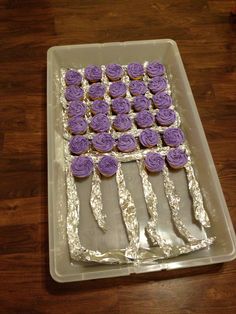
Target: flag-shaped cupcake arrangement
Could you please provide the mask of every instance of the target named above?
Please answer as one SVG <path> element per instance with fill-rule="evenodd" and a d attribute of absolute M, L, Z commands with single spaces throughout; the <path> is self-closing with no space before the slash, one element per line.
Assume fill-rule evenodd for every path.
<path fill-rule="evenodd" d="M 190 153 L 181 124 L 180 116 L 173 101 L 166 71 L 165 66 L 156 60 L 142 64 L 137 62 L 124 65 L 114 63 L 106 65 L 89 65 L 85 68 L 79 69 L 62 69 L 60 81 L 61 87 L 61 95 L 60 100 L 63 106 L 64 144 L 67 185 L 68 212 L 67 217 L 67 233 L 71 259 L 79 261 L 91 261 L 103 263 L 135 263 L 168 258 L 191 252 L 206 247 L 212 243 L 215 239 L 204 236 L 199 239 L 194 236 L 180 218 L 180 197 L 176 194 L 175 186 L 169 175 L 169 168 L 177 170 L 183 168 L 186 173 L 186 181 L 192 200 L 192 206 L 195 218 L 203 229 L 210 227 L 210 222 L 203 203 L 203 199 L 198 182 L 195 176 Z M 120 208 L 129 241 L 128 247 L 107 252 L 94 251 L 84 247 L 79 238 L 79 199 L 76 186 L 77 178 L 85 178 L 92 175 L 90 206 L 98 226 L 105 232 L 107 228 L 106 215 L 103 209 L 103 198 L 101 188 L 103 178 L 115 176 Z M 132 195 L 127 188 L 121 164 L 130 161 L 136 162 L 142 183 L 143 193 L 149 217 L 145 230 L 151 246 L 147 249 L 140 247 L 139 230 L 139 224 Z M 149 180 L 149 174 L 160 173 L 163 177 L 164 191 L 171 213 L 172 221 L 178 233 L 185 240 L 185 245 L 174 245 L 158 233 L 159 213 L 161 206 Z"/>

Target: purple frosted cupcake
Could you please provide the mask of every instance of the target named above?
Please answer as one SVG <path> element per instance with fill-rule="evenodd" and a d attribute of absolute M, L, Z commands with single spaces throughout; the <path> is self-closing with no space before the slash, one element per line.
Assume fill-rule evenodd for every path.
<path fill-rule="evenodd" d="M 168 152 L 167 157 L 167 161 L 170 166 L 175 169 L 177 169 L 181 168 L 187 163 L 188 159 L 187 155 L 186 154 L 182 149 L 178 148 L 174 149 L 172 149 Z"/>
<path fill-rule="evenodd" d="M 149 148 L 156 146 L 159 142 L 160 141 L 160 137 L 158 133 L 155 131 L 150 129 L 146 129 L 142 131 L 139 136 L 139 140 L 142 146 Z"/>
<path fill-rule="evenodd" d="M 126 87 L 125 83 L 124 83 L 120 81 L 112 83 L 111 84 L 109 88 L 109 93 L 112 98 L 123 97 L 126 95 Z"/>
<path fill-rule="evenodd" d="M 88 95 L 91 100 L 102 99 L 104 97 L 105 91 L 106 89 L 104 84 L 100 83 L 95 83 L 90 86 L 88 91 Z"/>
<path fill-rule="evenodd" d="M 132 124 L 130 117 L 126 114 L 118 114 L 115 118 L 113 122 L 113 128 L 117 130 L 123 132 L 129 130 L 131 128 Z"/>
<path fill-rule="evenodd" d="M 184 134 L 180 128 L 169 128 L 165 130 L 163 135 L 163 139 L 166 145 L 170 146 L 171 147 L 176 147 L 182 144 L 184 144 L 183 143 L 185 139 Z"/>
<path fill-rule="evenodd" d="M 113 112 L 117 114 L 124 113 L 129 113 L 129 112 L 131 108 L 130 102 L 125 98 L 119 97 L 117 98 L 113 100 L 112 99 L 112 103 L 111 107 Z"/>
<path fill-rule="evenodd" d="M 71 165 L 71 171 L 74 177 L 83 178 L 87 177 L 92 173 L 93 169 L 93 162 L 91 157 L 79 156 L 81 157 L 75 157 L 72 162 Z"/>
<path fill-rule="evenodd" d="M 122 152 L 131 152 L 135 150 L 137 146 L 137 144 L 136 140 L 134 136 L 130 134 L 124 134 L 118 138 L 117 145 L 118 150 Z"/>
<path fill-rule="evenodd" d="M 91 120 L 90 125 L 91 129 L 98 133 L 102 133 L 108 131 L 110 127 L 110 122 L 108 117 L 104 114 L 96 114 Z"/>
<path fill-rule="evenodd" d="M 101 133 L 97 134 L 93 137 L 92 142 L 94 149 L 98 151 L 103 153 L 108 152 L 112 150 L 115 144 L 115 141 L 111 135 L 112 134 L 106 133 Z"/>
<path fill-rule="evenodd" d="M 176 114 L 173 110 L 169 109 L 161 109 L 156 115 L 156 120 L 157 124 L 161 125 L 162 126 L 169 126 L 175 122 L 176 118 Z"/>
<path fill-rule="evenodd" d="M 143 110 L 136 114 L 135 121 L 138 126 L 138 127 L 143 128 L 148 128 L 152 126 L 154 122 L 154 118 L 152 114 L 148 111 L 147 110 Z"/>
<path fill-rule="evenodd" d="M 90 65 L 85 68 L 85 77 L 88 81 L 92 83 L 100 81 L 102 77 L 102 71 L 100 66 L 92 65 Z"/>
<path fill-rule="evenodd" d="M 73 101 L 69 103 L 68 112 L 67 110 L 68 116 L 72 117 L 73 116 L 81 116 L 81 117 L 85 115 L 86 111 L 86 106 L 83 102 L 79 101 Z"/>
<path fill-rule="evenodd" d="M 118 167 L 118 163 L 117 159 L 111 156 L 105 156 L 101 158 L 97 166 L 99 171 L 102 175 L 106 177 L 110 177 L 114 175 L 117 171 Z"/>
<path fill-rule="evenodd" d="M 109 64 L 106 66 L 106 70 L 105 72 L 107 76 L 109 79 L 109 80 L 113 81 L 117 81 L 117 80 L 121 79 L 121 78 L 123 74 L 123 70 L 121 66 L 121 65 L 113 63 L 114 64 Z"/>
<path fill-rule="evenodd" d="M 165 164 L 164 158 L 158 153 L 149 152 L 146 156 L 144 160 L 144 163 L 147 170 L 153 173 L 162 171 L 164 167 L 164 162 Z"/>
<path fill-rule="evenodd" d="M 73 136 L 69 143 L 69 147 L 70 151 L 74 154 L 79 155 L 86 152 L 89 148 L 90 144 L 88 139 L 81 135 L 75 135 L 77 136 Z"/>
<path fill-rule="evenodd" d="M 148 87 L 153 94 L 154 94 L 164 91 L 167 87 L 167 82 L 165 78 L 161 77 L 154 77 L 153 79 L 149 81 L 148 86 Z"/>
<path fill-rule="evenodd" d="M 91 108 L 91 113 L 95 115 L 100 113 L 103 114 L 107 114 L 109 110 L 109 105 L 106 101 L 102 100 L 96 100 L 92 103 Z"/>
<path fill-rule="evenodd" d="M 68 70 L 65 75 L 65 81 L 67 85 L 80 85 L 82 80 L 82 77 L 80 73 L 74 70 Z"/>
<path fill-rule="evenodd" d="M 138 112 L 144 110 L 148 110 L 151 104 L 151 100 L 146 97 L 142 95 L 138 96 L 134 97 L 134 98 L 132 102 L 132 103 L 134 110 Z"/>
<path fill-rule="evenodd" d="M 67 101 L 69 101 L 82 100 L 84 96 L 84 92 L 82 88 L 81 87 L 73 86 L 75 85 L 71 85 L 67 87 L 65 93 L 65 97 Z"/>
<path fill-rule="evenodd" d="M 84 134 L 87 130 L 87 125 L 88 125 L 86 120 L 83 117 L 75 116 L 68 120 L 68 127 L 71 133 L 74 134 Z"/>
<path fill-rule="evenodd" d="M 165 69 L 164 65 L 163 65 L 157 61 L 151 61 L 153 62 L 149 62 L 147 68 L 146 67 L 146 71 L 148 75 L 148 76 L 152 78 L 157 76 L 161 76 L 165 73 Z"/>
<path fill-rule="evenodd" d="M 162 93 L 158 93 L 154 95 L 152 99 L 153 99 L 153 102 L 155 106 L 156 107 L 160 109 L 168 109 L 172 104 L 172 99 L 170 95 L 169 95 L 165 92 L 160 92 Z"/>
<path fill-rule="evenodd" d="M 134 62 L 135 63 L 132 63 L 128 64 L 127 68 L 127 72 L 130 78 L 136 80 L 141 79 L 144 73 L 144 68 L 142 64 Z"/>
<path fill-rule="evenodd" d="M 138 80 L 136 81 L 131 81 L 129 85 L 129 88 L 130 92 L 133 96 L 144 95 L 147 91 L 147 87 L 143 81 L 138 81 Z"/>

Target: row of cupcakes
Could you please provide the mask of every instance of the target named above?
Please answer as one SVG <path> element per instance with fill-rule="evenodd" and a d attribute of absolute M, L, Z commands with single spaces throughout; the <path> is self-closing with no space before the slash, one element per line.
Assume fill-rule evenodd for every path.
<path fill-rule="evenodd" d="M 127 74 L 131 80 L 137 80 L 142 79 L 145 72 L 150 78 L 152 78 L 165 75 L 165 67 L 159 61 L 153 61 L 148 63 L 146 70 L 141 63 L 135 62 L 128 64 L 126 71 L 127 71 Z M 118 81 L 123 77 L 124 73 L 124 68 L 120 64 L 112 63 L 107 65 L 105 69 L 105 73 L 107 77 L 110 81 Z M 102 80 L 102 70 L 101 66 L 94 65 L 90 65 L 85 68 L 84 73 L 84 77 L 89 83 L 93 83 L 98 82 Z M 80 85 L 82 82 L 82 75 L 78 71 L 71 69 L 66 72 L 65 77 L 65 81 L 67 85 Z"/>
<path fill-rule="evenodd" d="M 128 153 L 132 152 L 136 150 L 138 146 L 138 142 L 135 137 L 131 134 L 124 134 L 120 136 L 116 141 L 110 133 L 103 132 L 105 133 L 99 133 L 94 135 L 91 141 L 83 135 L 76 135 L 71 138 L 69 144 L 69 148 L 72 154 L 79 155 L 86 153 L 90 148 L 92 143 L 92 148 L 97 151 L 102 153 L 106 153 L 112 151 L 116 147 L 117 150 L 124 153 Z M 147 148 L 151 148 L 155 147 L 161 143 L 161 137 L 165 145 L 172 147 L 177 147 L 185 142 L 185 138 L 183 132 L 180 128 L 167 128 L 161 136 L 156 130 L 146 129 L 141 132 L 138 138 L 141 147 Z"/>

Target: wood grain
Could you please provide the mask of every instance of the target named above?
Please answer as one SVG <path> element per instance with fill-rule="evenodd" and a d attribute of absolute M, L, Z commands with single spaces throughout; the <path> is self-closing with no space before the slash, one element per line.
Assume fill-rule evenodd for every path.
<path fill-rule="evenodd" d="M 236 224 L 236 157 L 235 153 L 236 141 L 236 40 L 235 25 L 229 17 L 230 10 L 236 5 L 235 1 L 208 0 L 124 1 L 102 1 L 22 0 L 0 0 L 0 53 L 1 59 L 0 74 L 0 155 L 1 178 L 0 183 L 0 306 L 0 313 L 51 313 L 148 313 L 236 313 L 236 261 L 221 265 L 136 275 L 128 277 L 108 279 L 60 285 L 54 282 L 50 277 L 48 269 L 47 194 L 46 103 L 46 52 L 49 47 L 59 45 L 164 38 L 171 38 L 177 41 L 186 69 L 213 156 L 234 225 Z"/>

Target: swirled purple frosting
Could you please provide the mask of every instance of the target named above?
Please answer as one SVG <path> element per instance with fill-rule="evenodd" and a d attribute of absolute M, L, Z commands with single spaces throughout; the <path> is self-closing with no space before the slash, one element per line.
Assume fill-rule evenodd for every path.
<path fill-rule="evenodd" d="M 68 120 L 68 127 L 70 130 L 72 134 L 83 134 L 85 133 L 87 129 L 87 125 L 88 125 L 86 120 L 83 117 L 75 116 Z"/>
<path fill-rule="evenodd" d="M 163 170 L 165 161 L 164 162 L 164 158 L 160 155 L 162 154 L 157 153 L 149 152 L 146 156 L 144 160 L 144 163 L 147 170 L 151 172 L 159 172 Z"/>
<path fill-rule="evenodd" d="M 162 126 L 169 126 L 175 122 L 176 118 L 176 114 L 173 110 L 169 109 L 161 109 L 156 115 L 156 120 L 157 124 L 161 125 Z"/>
<path fill-rule="evenodd" d="M 121 97 L 125 96 L 126 92 L 126 87 L 125 83 L 124 83 L 120 81 L 112 83 L 111 84 L 109 88 L 109 92 L 111 97 L 114 98 Z"/>
<path fill-rule="evenodd" d="M 105 91 L 106 89 L 104 84 L 100 83 L 93 83 L 89 88 L 88 92 L 89 98 L 93 100 L 98 99 L 102 99 L 104 97 Z"/>
<path fill-rule="evenodd" d="M 100 133 L 98 134 L 97 134 L 93 137 L 92 142 L 94 149 L 100 152 L 108 152 L 112 150 L 115 144 L 115 141 L 111 135 L 112 134 L 106 133 Z"/>
<path fill-rule="evenodd" d="M 115 118 L 113 122 L 113 127 L 118 131 L 126 131 L 130 129 L 132 125 L 132 123 L 130 117 L 126 114 L 118 114 Z"/>
<path fill-rule="evenodd" d="M 138 126 L 138 127 L 143 128 L 147 128 L 152 126 L 154 122 L 154 118 L 152 114 L 148 111 L 147 110 L 143 110 L 136 114 L 135 121 Z"/>
<path fill-rule="evenodd" d="M 132 102 L 133 107 L 135 111 L 139 112 L 140 111 L 149 109 L 149 108 L 151 104 L 151 100 L 146 97 L 142 95 L 141 95 L 134 97 L 134 98 Z"/>
<path fill-rule="evenodd" d="M 98 163 L 98 169 L 101 174 L 107 177 L 110 177 L 114 175 L 117 171 L 118 167 L 118 163 L 117 159 L 111 156 L 105 156 L 101 158 Z"/>
<path fill-rule="evenodd" d="M 147 91 L 147 87 L 143 81 L 138 81 L 140 80 L 135 81 L 135 80 L 130 82 L 129 87 L 130 92 L 133 96 L 144 95 Z"/>
<path fill-rule="evenodd" d="M 85 68 L 85 78 L 90 82 L 97 82 L 101 80 L 102 76 L 102 71 L 100 66 L 92 65 L 90 65 Z"/>
<path fill-rule="evenodd" d="M 91 157 L 81 156 L 77 157 L 75 157 L 71 164 L 71 171 L 74 176 L 79 178 L 83 178 L 87 177 L 92 173 L 93 169 L 93 162 Z"/>
<path fill-rule="evenodd" d="M 67 87 L 65 93 L 65 97 L 67 101 L 82 100 L 84 96 L 84 92 L 82 88 L 80 87 L 78 87 L 74 85 L 71 85 Z"/>
<path fill-rule="evenodd" d="M 131 152 L 135 150 L 137 146 L 137 144 L 136 140 L 134 136 L 130 134 L 124 134 L 118 138 L 117 145 L 118 150 L 122 152 Z"/>
<path fill-rule="evenodd" d="M 153 97 L 153 102 L 155 106 L 156 107 L 160 109 L 168 109 L 172 104 L 172 99 L 170 95 L 169 96 L 166 92 L 162 92 L 160 93 L 156 93 Z"/>
<path fill-rule="evenodd" d="M 156 131 L 150 129 L 146 129 L 142 131 L 139 136 L 139 140 L 142 145 L 142 146 L 147 147 L 152 147 L 157 145 L 160 140 L 160 136 L 159 135 Z"/>
<path fill-rule="evenodd" d="M 71 117 L 74 116 L 84 116 L 86 112 L 86 106 L 83 102 L 79 101 L 71 101 L 69 104 L 68 111 L 67 111 L 69 116 Z"/>
<path fill-rule="evenodd" d="M 142 64 L 134 62 L 135 63 L 132 63 L 128 64 L 127 68 L 127 72 L 128 74 L 131 79 L 139 79 L 143 76 L 144 72 L 144 68 Z"/>
<path fill-rule="evenodd" d="M 168 163 L 171 167 L 176 169 L 181 168 L 187 163 L 188 159 L 187 155 L 186 154 L 183 150 L 179 148 L 175 148 L 170 150 L 167 155 L 167 161 Z"/>
<path fill-rule="evenodd" d="M 68 70 L 65 75 L 65 81 L 67 85 L 80 85 L 82 80 L 82 77 L 80 73 L 74 70 Z"/>
<path fill-rule="evenodd" d="M 123 70 L 121 66 L 121 65 L 113 63 L 114 64 L 109 64 L 106 66 L 106 70 L 105 71 L 108 78 L 113 81 L 119 80 L 122 76 L 123 74 Z"/>
<path fill-rule="evenodd" d="M 112 106 L 111 104 L 112 110 L 112 111 L 118 114 L 121 113 L 129 113 L 129 112 L 131 108 L 130 102 L 125 98 L 119 97 L 112 100 Z"/>
<path fill-rule="evenodd" d="M 104 114 L 97 114 L 91 119 L 90 126 L 95 132 L 102 133 L 108 131 L 110 127 L 110 122 L 108 117 Z"/>
<path fill-rule="evenodd" d="M 149 62 L 147 67 L 146 70 L 147 73 L 149 77 L 153 78 L 154 77 L 163 75 L 165 73 L 165 69 L 164 65 L 163 65 L 157 61 L 151 61 L 153 62 Z"/>
<path fill-rule="evenodd" d="M 163 136 L 164 141 L 166 144 L 167 145 L 171 147 L 176 147 L 180 145 L 184 142 L 185 139 L 183 131 L 179 128 L 169 128 L 165 130 Z"/>
<path fill-rule="evenodd" d="M 148 87 L 153 94 L 158 93 L 166 89 L 167 87 L 167 82 L 165 78 L 161 77 L 154 77 L 153 79 L 149 81 L 148 86 Z"/>
<path fill-rule="evenodd" d="M 109 110 L 109 105 L 106 101 L 102 100 L 96 100 L 92 103 L 91 108 L 91 112 L 94 114 L 99 114 L 99 113 L 103 114 L 107 114 Z"/>
<path fill-rule="evenodd" d="M 72 153 L 75 154 L 79 155 L 86 152 L 89 148 L 90 144 L 88 139 L 85 137 L 81 135 L 75 135 L 77 136 L 73 136 L 69 143 L 69 148 Z"/>

